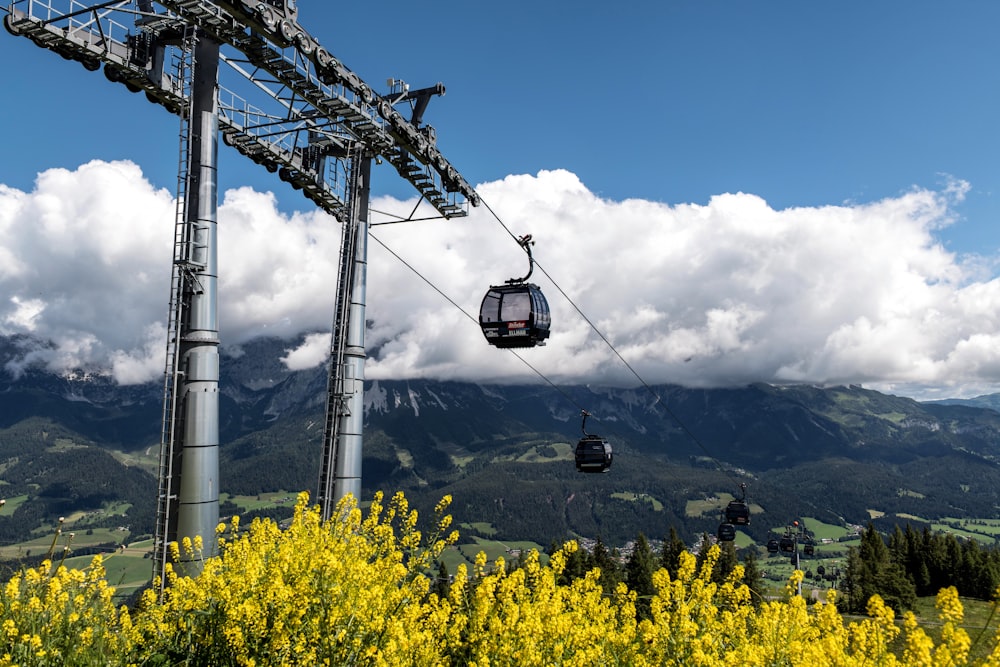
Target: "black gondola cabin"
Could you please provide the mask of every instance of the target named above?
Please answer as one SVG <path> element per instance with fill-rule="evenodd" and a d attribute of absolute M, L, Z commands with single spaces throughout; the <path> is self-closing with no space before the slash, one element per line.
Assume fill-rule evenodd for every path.
<path fill-rule="evenodd" d="M 750 521 L 750 509 L 746 502 L 741 500 L 734 500 L 729 502 L 725 510 L 726 522 L 736 525 L 749 525 Z"/>
<path fill-rule="evenodd" d="M 602 472 L 607 472 L 612 463 L 612 446 L 600 436 L 589 435 L 578 441 L 575 452 L 576 469 L 581 472 L 593 473 Z"/>
<path fill-rule="evenodd" d="M 718 529 L 717 534 L 718 540 L 724 542 L 731 542 L 735 540 L 736 536 L 736 530 L 735 526 L 729 523 L 721 523 Z"/>
<path fill-rule="evenodd" d="M 486 340 L 497 348 L 521 348 L 542 345 L 549 335 L 551 318 L 548 304 L 539 287 L 530 283 L 515 283 L 499 286 L 491 286 L 482 302 L 480 312 L 480 324 Z"/>

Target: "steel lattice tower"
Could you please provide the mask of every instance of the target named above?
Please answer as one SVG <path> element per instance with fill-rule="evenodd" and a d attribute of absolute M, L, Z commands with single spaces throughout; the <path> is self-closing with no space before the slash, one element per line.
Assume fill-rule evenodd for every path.
<path fill-rule="evenodd" d="M 293 0 L 140 0 L 87 3 L 76 0 L 16 0 L 3 10 L 5 30 L 93 70 L 162 106 L 180 118 L 177 203 L 169 313 L 153 575 L 164 573 L 171 543 L 201 537 L 204 556 L 216 553 L 215 530 L 219 513 L 219 359 L 217 235 L 217 139 L 278 176 L 342 223 L 343 229 L 333 327 L 325 430 L 317 497 L 326 518 L 340 497 L 361 492 L 367 215 L 373 159 L 390 163 L 443 218 L 464 216 L 480 197 L 436 147 L 436 131 L 422 121 L 429 99 L 445 92 L 442 84 L 411 91 L 402 81 L 390 80 L 388 92 L 379 94 L 299 25 Z M 201 560 L 181 554 L 184 572 L 196 574 Z M 396 107 L 410 110 L 408 119 Z"/>

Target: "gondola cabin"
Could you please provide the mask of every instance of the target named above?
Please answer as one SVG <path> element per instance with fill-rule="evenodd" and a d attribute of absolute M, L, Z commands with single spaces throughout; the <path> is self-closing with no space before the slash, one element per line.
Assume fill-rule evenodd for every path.
<path fill-rule="evenodd" d="M 515 283 L 499 286 L 491 286 L 482 302 L 480 312 L 480 324 L 486 340 L 497 348 L 523 348 L 544 345 L 544 341 L 549 337 L 551 317 L 547 301 L 538 286 L 530 283 Z"/>
<path fill-rule="evenodd" d="M 779 541 L 779 547 L 781 552 L 788 553 L 794 553 L 796 549 L 796 542 L 794 538 L 790 536 L 783 536 Z"/>
<path fill-rule="evenodd" d="M 726 521 L 732 524 L 741 526 L 750 524 L 750 509 L 746 502 L 741 500 L 734 500 L 728 503 L 725 512 Z"/>
<path fill-rule="evenodd" d="M 804 555 L 811 556 L 815 554 L 815 547 L 812 542 L 808 542 L 803 546 Z"/>
<path fill-rule="evenodd" d="M 779 552 L 779 540 L 771 538 L 767 543 L 766 546 L 768 552 L 772 554 Z"/>
<path fill-rule="evenodd" d="M 592 473 L 607 472 L 612 463 L 612 447 L 608 442 L 599 436 L 587 435 L 576 444 L 575 455 L 576 469 L 581 472 Z"/>
<path fill-rule="evenodd" d="M 735 540 L 736 534 L 736 527 L 729 523 L 721 523 L 718 529 L 717 534 L 718 540 L 722 542 L 731 542 Z"/>

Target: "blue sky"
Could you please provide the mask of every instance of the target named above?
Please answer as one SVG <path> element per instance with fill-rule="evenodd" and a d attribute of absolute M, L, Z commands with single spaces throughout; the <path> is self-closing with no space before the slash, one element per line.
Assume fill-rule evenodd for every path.
<path fill-rule="evenodd" d="M 577 2 L 435 3 L 386 2 L 374 13 L 364 4 L 300 0 L 300 21 L 331 51 L 378 88 L 391 75 L 419 87 L 443 81 L 449 92 L 433 101 L 425 118 L 437 127 L 441 146 L 472 184 L 544 169 L 568 169 L 599 196 L 618 200 L 633 197 L 670 203 L 705 202 L 713 195 L 728 192 L 755 193 L 777 208 L 873 201 L 916 186 L 937 188 L 947 175 L 968 181 L 972 189 L 956 211 L 963 218 L 942 236 L 955 251 L 995 251 L 1000 245 L 1000 171 L 996 156 L 1000 154 L 1000 40 L 995 39 L 1000 4 L 986 1 L 788 2 L 687 1 L 616 3 Z M 90 158 L 133 158 L 156 184 L 173 188 L 174 119 L 160 109 L 22 39 L 3 36 L 0 51 L 5 62 L 3 119 L 7 158 L 0 165 L 0 182 L 26 188 L 39 170 L 53 166 L 73 166 Z M 222 174 L 223 186 L 245 184 L 284 187 L 259 169 L 233 157 Z M 387 167 L 375 183 L 376 191 L 408 197 L 410 187 Z"/>
<path fill-rule="evenodd" d="M 767 249 L 793 243 L 802 224 L 815 231 L 797 247 L 809 247 L 827 231 L 882 253 L 851 251 L 823 259 L 843 271 L 821 289 L 871 268 L 854 265 L 859 257 L 885 268 L 868 279 L 898 284 L 891 265 L 897 252 L 916 273 L 870 311 L 847 312 L 800 333 L 804 348 L 797 359 L 774 358 L 762 366 L 739 359 L 789 346 L 760 327 L 788 296 L 768 289 L 778 278 L 759 279 L 760 301 L 734 287 L 704 295 L 705 284 L 663 298 L 657 291 L 596 295 L 587 314 L 596 319 L 618 312 L 637 322 L 645 314 L 672 334 L 656 343 L 674 352 L 654 352 L 652 328 L 633 339 L 618 331 L 656 378 L 719 383 L 755 380 L 836 382 L 853 380 L 916 395 L 991 391 L 1000 380 L 993 321 L 978 311 L 949 311 L 955 303 L 983 303 L 969 289 L 995 294 L 999 253 L 1000 121 L 1000 3 L 907 1 L 545 3 L 383 2 L 377 6 L 300 0 L 300 21 L 323 45 L 378 89 L 392 76 L 419 88 L 443 81 L 448 94 L 432 101 L 424 119 L 437 128 L 440 148 L 464 175 L 526 231 L 545 238 L 543 224 L 551 224 L 550 243 L 535 252 L 587 304 L 586 282 L 553 246 L 578 233 L 593 240 L 576 255 L 608 262 L 608 272 L 626 273 L 647 246 L 689 248 L 674 264 L 710 258 L 679 273 L 667 266 L 659 279 L 681 284 L 700 267 L 716 264 L 720 275 L 743 263 L 754 276 L 777 264 L 808 267 L 808 260 L 766 255 Z M 57 196 L 36 184 L 36 175 L 59 167 L 71 170 L 62 197 L 87 180 L 77 169 L 92 160 L 133 162 L 139 169 L 136 202 L 176 184 L 177 120 L 144 98 L 18 38 L 0 32 L 5 157 L 0 164 L 0 184 L 29 196 Z M 246 222 L 261 211 L 289 227 L 316 234 L 308 203 L 271 175 L 224 147 L 219 180 L 223 191 L 249 186 L 233 205 Z M 441 376 L 459 376 L 429 340 L 387 325 L 374 339 L 406 349 L 394 363 L 377 359 L 389 374 L 419 367 Z M 891 332 L 912 330 L 914 317 L 931 333 L 880 374 L 863 352 L 844 367 L 837 362 L 868 327 L 895 353 L 900 346 Z M 712 255 L 712 246 L 729 246 L 753 219 L 770 231 L 754 257 Z M 54 313 L 54 301 L 29 294 L 26 280 L 0 284 L 21 306 L 6 322 L 43 322 L 23 306 L 32 298 L 42 299 L 39 312 Z M 243 333 L 306 331 L 329 319 L 240 320 Z M 400 231 L 397 242 L 432 255 L 419 242 L 459 243 L 455 223 L 444 223 L 443 231 Z M 412 199 L 410 186 L 385 165 L 375 171 L 374 194 L 398 200 Z M 443 285 L 458 284 L 487 239 L 469 238 L 468 257 L 455 258 L 455 273 L 440 275 Z M 647 227 L 649 212 L 692 225 L 709 221 L 694 247 L 686 224 Z M 549 350 L 578 358 L 588 344 L 567 334 L 564 349 L 555 333 Z M 972 345 L 985 355 L 955 371 L 911 371 L 955 363 Z M 954 339 L 945 343 L 927 318 L 927 312 L 945 312 Z M 704 350 L 683 340 L 712 338 L 721 321 L 735 323 Z M 913 303 L 905 324 L 891 319 L 889 303 Z M 147 340 L 107 344 L 108 352 L 144 350 Z M 103 234 L 130 234 L 125 211 Z M 400 304 L 385 320 L 420 317 Z M 8 235 L 31 221 L 11 214 Z M 911 221 L 894 243 L 896 215 Z M 580 374 L 599 375 L 610 362 L 598 361 Z M 781 280 L 809 283 L 808 276 L 788 271 Z M 812 293 L 794 302 L 805 308 L 817 300 Z M 673 357 L 696 358 L 693 364 L 674 366 Z M 480 286 L 467 286 L 472 310 Z M 569 215 L 582 200 L 592 208 Z M 906 289 L 919 282 L 922 297 Z M 694 291 L 704 300 L 683 302 Z M 847 289 L 839 298 L 857 301 Z"/>

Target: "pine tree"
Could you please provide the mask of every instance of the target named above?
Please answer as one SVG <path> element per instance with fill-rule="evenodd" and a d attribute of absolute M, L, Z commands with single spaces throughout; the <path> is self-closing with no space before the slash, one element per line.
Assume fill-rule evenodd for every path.
<path fill-rule="evenodd" d="M 957 538 L 954 534 L 949 533 L 945 538 L 945 582 L 940 587 L 945 587 L 951 585 L 958 587 L 960 582 L 962 563 L 962 547 Z"/>
<path fill-rule="evenodd" d="M 655 592 L 652 580 L 653 573 L 656 568 L 655 557 L 644 534 L 638 533 L 634 548 L 625 566 L 625 582 L 629 588 L 637 594 L 637 613 L 640 618 L 650 618 L 650 599 Z"/>
<path fill-rule="evenodd" d="M 876 594 L 880 595 L 888 606 L 899 612 L 911 608 L 916 598 L 916 591 L 913 583 L 907 576 L 902 566 L 893 561 L 889 549 L 872 523 L 871 522 L 862 534 L 860 547 L 849 549 L 847 571 L 844 583 L 844 588 L 847 594 L 842 600 L 848 611 L 854 613 L 865 613 L 869 598 Z"/>
<path fill-rule="evenodd" d="M 989 600 L 994 599 L 995 592 L 1000 584 L 1000 554 L 995 547 L 988 550 L 982 575 L 983 578 L 980 585 L 980 590 L 988 594 L 982 598 Z"/>
<path fill-rule="evenodd" d="M 918 596 L 932 594 L 930 587 L 930 570 L 927 563 L 927 555 L 923 548 L 921 535 L 914 530 L 908 522 L 904 532 L 905 558 L 905 569 L 913 581 Z"/>
<path fill-rule="evenodd" d="M 719 584 L 723 583 L 733 570 L 738 563 L 738 559 L 733 542 L 722 542 L 720 545 L 720 556 L 713 569 L 712 576 L 712 581 Z"/>
<path fill-rule="evenodd" d="M 680 554 L 686 550 L 686 547 L 673 526 L 671 526 L 668 539 L 664 541 L 661 549 L 660 560 L 660 566 L 667 570 L 672 580 L 677 578 L 680 561 Z"/>
<path fill-rule="evenodd" d="M 764 599 L 765 590 L 765 586 L 762 574 L 757 564 L 757 559 L 755 551 L 751 548 L 747 552 L 743 563 L 744 567 L 744 573 L 742 581 L 751 591 L 751 602 L 755 607 L 759 606 Z"/>
<path fill-rule="evenodd" d="M 960 595 L 987 600 L 991 599 L 996 588 L 996 572 L 992 566 L 989 552 L 981 548 L 977 540 L 971 539 L 962 544 L 962 559 L 957 586 Z"/>
<path fill-rule="evenodd" d="M 431 590 L 441 599 L 447 598 L 450 587 L 450 574 L 444 561 L 439 561 L 438 568 L 434 583 Z"/>
<path fill-rule="evenodd" d="M 583 550 L 578 548 L 567 555 L 565 566 L 559 578 L 559 583 L 563 585 L 568 585 L 577 579 L 582 578 L 588 570 L 587 563 L 588 558 L 586 554 Z"/>
<path fill-rule="evenodd" d="M 703 565 L 707 557 L 709 550 L 713 543 L 713 538 L 707 533 L 703 533 L 698 544 L 698 551 L 696 555 L 696 571 L 700 573 Z"/>
<path fill-rule="evenodd" d="M 613 595 L 619 581 L 621 581 L 621 568 L 618 562 L 613 557 L 604 544 L 602 539 L 598 537 L 590 557 L 587 561 L 587 569 L 588 571 L 596 567 L 600 568 L 601 572 L 600 580 L 605 593 L 610 596 Z"/>

